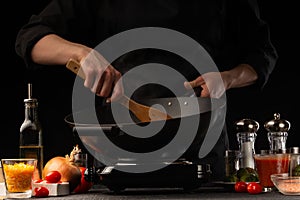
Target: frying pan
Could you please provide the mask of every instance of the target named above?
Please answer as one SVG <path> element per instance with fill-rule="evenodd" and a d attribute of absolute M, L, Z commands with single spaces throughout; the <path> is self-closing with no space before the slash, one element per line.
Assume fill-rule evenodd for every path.
<path fill-rule="evenodd" d="M 205 147 L 201 154 L 207 154 L 211 150 L 218 138 L 225 122 L 226 102 L 223 98 L 218 99 L 195 97 L 171 97 L 169 98 L 159 98 L 139 100 L 139 103 L 165 110 L 166 113 L 172 117 L 171 119 L 148 122 L 141 122 L 123 106 L 117 103 L 112 103 L 99 106 L 94 108 L 90 108 L 73 113 L 65 117 L 65 121 L 78 135 L 85 147 L 95 158 L 108 165 L 115 164 L 121 162 L 149 162 L 173 161 L 183 157 L 190 160 L 198 159 L 201 146 Z"/>

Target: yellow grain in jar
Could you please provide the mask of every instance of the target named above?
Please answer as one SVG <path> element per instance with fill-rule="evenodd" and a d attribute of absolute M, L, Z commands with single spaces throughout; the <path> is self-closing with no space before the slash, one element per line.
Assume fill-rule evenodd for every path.
<path fill-rule="evenodd" d="M 7 189 L 10 192 L 24 192 L 31 189 L 31 185 L 33 172 L 35 168 L 33 165 L 31 165 L 23 163 L 15 163 L 13 164 L 3 164 L 3 167 Z"/>

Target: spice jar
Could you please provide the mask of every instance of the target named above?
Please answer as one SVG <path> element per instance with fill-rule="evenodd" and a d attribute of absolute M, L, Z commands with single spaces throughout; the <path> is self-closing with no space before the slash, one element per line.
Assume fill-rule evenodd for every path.
<path fill-rule="evenodd" d="M 238 169 L 238 158 L 237 160 L 239 153 L 239 151 L 235 150 L 227 150 L 226 149 L 224 158 L 225 160 L 225 176 L 228 177 L 229 177 L 235 174 Z"/>

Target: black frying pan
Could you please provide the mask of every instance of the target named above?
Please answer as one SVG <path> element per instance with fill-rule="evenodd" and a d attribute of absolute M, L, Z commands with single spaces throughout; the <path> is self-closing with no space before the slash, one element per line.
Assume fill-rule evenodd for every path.
<path fill-rule="evenodd" d="M 92 109 L 88 109 L 73 113 L 65 117 L 65 121 L 78 133 L 79 137 L 87 149 L 95 153 L 99 153 L 113 158 L 113 162 L 121 158 L 129 156 L 120 154 L 116 157 L 115 152 L 111 152 L 111 149 L 107 142 L 101 143 L 106 138 L 113 144 L 126 151 L 136 153 L 146 153 L 158 150 L 170 144 L 176 139 L 178 132 L 184 135 L 178 140 L 184 140 L 187 138 L 191 141 L 184 144 L 180 142 L 170 151 L 162 151 L 155 159 L 172 159 L 180 155 L 188 159 L 193 159 L 198 157 L 198 153 L 208 130 L 216 124 L 217 125 L 224 122 L 226 105 L 224 99 L 217 99 L 194 97 L 176 97 L 172 98 L 161 98 L 142 100 L 139 103 L 165 110 L 172 118 L 165 121 L 154 121 L 150 123 L 141 122 L 129 113 L 128 109 L 119 104 L 109 104 Z M 114 111 L 121 116 L 115 117 Z M 152 129 L 155 134 L 151 135 Z M 160 130 L 156 130 L 158 126 Z"/>

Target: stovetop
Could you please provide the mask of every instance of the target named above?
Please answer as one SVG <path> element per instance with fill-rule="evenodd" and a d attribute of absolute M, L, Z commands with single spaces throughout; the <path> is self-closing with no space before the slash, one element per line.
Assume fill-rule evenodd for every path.
<path fill-rule="evenodd" d="M 157 170 L 146 172 L 140 173 L 136 173 L 132 172 L 132 168 L 136 165 L 140 165 L 140 167 L 149 167 L 149 165 L 157 165 L 157 162 L 142 164 L 136 164 L 132 162 L 120 162 L 110 166 L 106 166 L 96 172 L 99 179 L 99 183 L 102 184 L 114 192 L 119 192 L 127 188 L 181 188 L 185 190 L 195 189 L 201 186 L 201 185 L 210 181 L 211 174 L 210 165 L 208 164 L 201 164 L 192 162 L 185 160 L 179 160 L 172 163 L 166 161 L 158 164 L 163 167 Z M 141 166 L 146 165 L 148 166 Z"/>

